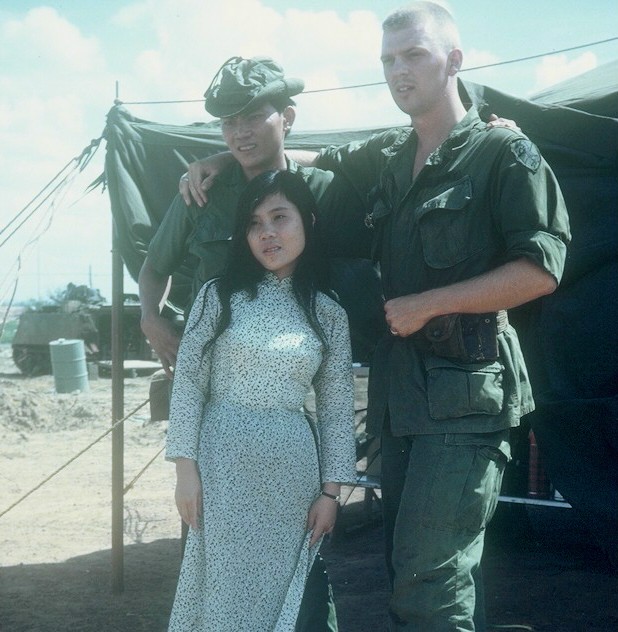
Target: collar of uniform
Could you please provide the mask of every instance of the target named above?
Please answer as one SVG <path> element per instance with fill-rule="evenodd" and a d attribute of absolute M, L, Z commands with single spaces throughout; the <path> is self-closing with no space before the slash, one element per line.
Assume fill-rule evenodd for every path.
<path fill-rule="evenodd" d="M 235 161 L 225 168 L 219 175 L 215 181 L 215 185 L 218 181 L 225 186 L 232 187 L 240 185 L 243 186 L 248 183 L 241 166 L 238 162 Z"/>
<path fill-rule="evenodd" d="M 383 149 L 382 152 L 386 159 L 384 174 L 390 174 L 387 177 L 397 180 L 397 174 L 407 174 L 411 172 L 412 168 L 412 158 L 415 154 L 416 150 L 417 136 L 413 128 L 401 128 L 397 137 L 391 145 Z M 399 186 L 403 186 L 403 182 L 399 182 Z"/>
<path fill-rule="evenodd" d="M 461 121 L 454 126 L 446 140 L 435 150 L 434 154 L 444 149 L 456 149 L 464 145 L 458 140 L 463 136 L 467 135 L 470 129 L 476 125 L 482 124 L 476 107 L 472 106 Z M 398 136 L 392 144 L 382 150 L 383 155 L 391 159 L 411 142 L 411 137 L 415 139 L 416 135 L 412 127 L 401 128 Z"/>
<path fill-rule="evenodd" d="M 286 158 L 287 169 L 290 173 L 294 174 L 298 172 L 300 168 L 300 165 L 293 160 L 289 158 L 286 156 L 285 160 Z"/>
<path fill-rule="evenodd" d="M 430 154 L 426 164 L 433 165 L 439 164 L 444 160 L 449 158 L 450 154 L 463 148 L 468 143 L 470 130 L 479 125 L 484 125 L 479 116 L 476 107 L 472 106 L 460 122 L 455 125 L 444 142 Z"/>
<path fill-rule="evenodd" d="M 452 152 L 459 150 L 467 144 L 470 130 L 475 127 L 484 125 L 479 116 L 476 107 L 472 106 L 460 122 L 455 125 L 444 142 L 428 157 L 426 165 L 437 165 L 448 159 Z M 393 173 L 398 171 L 398 166 L 415 154 L 416 150 L 417 135 L 413 128 L 409 127 L 400 129 L 398 136 L 392 144 L 381 151 L 387 159 L 388 169 Z"/>
<path fill-rule="evenodd" d="M 405 127 L 400 129 L 397 137 L 393 143 L 389 146 L 384 148 L 381 150 L 384 156 L 388 158 L 392 158 L 406 146 L 413 131 L 413 128 L 409 127 Z"/>

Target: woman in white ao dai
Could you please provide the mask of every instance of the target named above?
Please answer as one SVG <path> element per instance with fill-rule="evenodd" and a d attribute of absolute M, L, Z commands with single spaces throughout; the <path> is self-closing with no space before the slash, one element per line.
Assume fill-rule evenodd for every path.
<path fill-rule="evenodd" d="M 177 463 L 176 501 L 182 518 L 190 527 L 169 627 L 170 631 L 213 632 L 293 632 L 306 581 L 321 540 L 334 527 L 340 483 L 355 480 L 354 395 L 348 325 L 345 312 L 329 294 L 313 238 L 313 197 L 300 175 L 271 171 L 252 180 L 240 201 L 238 221 L 228 268 L 222 277 L 205 285 L 196 299 L 183 336 L 175 373 L 166 456 Z M 303 403 L 312 385 L 316 395 L 317 424 L 314 429 L 303 412 Z"/>

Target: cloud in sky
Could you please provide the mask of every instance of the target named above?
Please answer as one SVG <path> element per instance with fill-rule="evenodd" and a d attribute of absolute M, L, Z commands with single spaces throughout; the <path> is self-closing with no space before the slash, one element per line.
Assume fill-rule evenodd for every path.
<path fill-rule="evenodd" d="M 378 53 L 381 29 L 379 20 L 374 13 L 367 11 L 353 11 L 343 19 L 334 11 L 316 11 L 291 8 L 278 12 L 256 0 L 238 0 L 232 4 L 221 4 L 215 21 L 212 17 L 212 9 L 206 2 L 188 0 L 180 4 L 166 0 L 154 2 L 149 1 L 120 12 L 113 18 L 121 37 L 128 37 L 137 28 L 148 41 L 148 48 L 138 51 L 119 71 L 122 98 L 128 101 L 155 99 L 200 99 L 211 78 L 224 60 L 234 55 L 253 56 L 258 54 L 271 56 L 280 61 L 290 75 L 304 77 L 308 90 L 382 80 Z M 322 98 L 323 105 L 333 110 L 330 117 L 356 126 L 356 120 L 349 122 L 348 98 L 335 93 Z M 201 105 L 179 106 L 174 108 L 177 113 L 193 120 L 206 117 Z M 318 128 L 325 113 L 321 111 L 303 120 L 303 125 Z M 381 111 L 377 108 L 364 113 L 368 120 Z M 311 46 L 299 46 L 297 42 L 316 42 Z M 312 98 L 312 105 L 319 103 L 318 98 Z"/>
<path fill-rule="evenodd" d="M 535 69 L 536 82 L 534 88 L 535 92 L 543 89 L 554 84 L 596 68 L 598 64 L 596 55 L 590 51 L 586 51 L 570 61 L 566 54 L 553 55 L 544 57 Z"/>
<path fill-rule="evenodd" d="M 487 50 L 481 50 L 474 48 L 470 48 L 465 51 L 463 68 L 467 69 L 479 67 L 497 63 L 501 61 L 496 54 Z"/>
<path fill-rule="evenodd" d="M 2 26 L 3 46 L 3 58 L 16 66 L 23 64 L 37 65 L 43 60 L 49 64 L 61 64 L 67 72 L 79 72 L 92 69 L 102 65 L 101 51 L 95 39 L 83 36 L 78 28 L 58 15 L 55 9 L 47 7 L 31 9 L 22 20 L 14 19 L 6 21 Z"/>
<path fill-rule="evenodd" d="M 31 10 L 18 19 L 8 20 L 0 24 L 0 134 L 3 150 L 0 154 L 0 184 L 3 200 L 0 227 L 4 225 L 35 196 L 52 177 L 95 136 L 99 135 L 104 125 L 104 119 L 98 120 L 94 129 L 91 111 L 93 103 L 102 102 L 101 78 L 107 72 L 102 48 L 96 38 L 84 36 L 77 27 L 50 8 L 43 7 Z M 78 213 L 78 209 L 64 210 L 60 207 L 56 210 L 52 226 L 37 246 L 26 245 L 46 224 L 49 216 L 38 211 L 1 250 L 0 300 L 6 299 L 5 292 L 11 288 L 12 276 L 4 277 L 5 271 L 11 270 L 19 252 L 23 254 L 19 296 L 24 298 L 36 296 L 41 287 L 37 282 L 40 272 L 45 291 L 69 282 L 73 265 L 87 272 L 90 255 L 97 254 L 96 234 L 99 221 L 110 223 L 106 212 L 88 212 Z M 97 173 L 89 173 L 92 180 Z"/>
<path fill-rule="evenodd" d="M 84 37 L 76 27 L 60 16 L 53 8 L 32 9 L 21 20 L 12 20 L 0 25 L 1 38 L 0 51 L 0 80 L 2 87 L 0 98 L 0 132 L 4 146 L 0 161 L 4 190 L 6 186 L 27 196 L 39 175 L 45 177 L 58 170 L 79 147 L 76 143 L 88 139 L 89 114 L 92 104 L 102 99 L 101 78 L 107 70 L 102 50 L 96 39 Z M 29 173 L 28 182 L 23 179 Z M 64 162 L 57 161 L 64 156 Z"/>

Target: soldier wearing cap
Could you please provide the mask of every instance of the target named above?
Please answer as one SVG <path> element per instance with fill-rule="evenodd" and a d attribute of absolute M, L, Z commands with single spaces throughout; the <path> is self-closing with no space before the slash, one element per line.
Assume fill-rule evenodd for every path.
<path fill-rule="evenodd" d="M 333 183 L 333 173 L 309 167 L 301 167 L 284 156 L 284 139 L 295 119 L 294 103 L 290 98 L 303 90 L 303 80 L 285 77 L 282 67 L 271 59 L 262 57 L 247 59 L 235 56 L 223 64 L 205 94 L 205 108 L 212 115 L 220 118 L 223 137 L 236 162 L 222 172 L 210 190 L 207 204 L 202 208 L 196 204 L 186 205 L 180 195 L 176 196 L 149 246 L 148 254 L 139 275 L 139 289 L 142 312 L 142 330 L 157 353 L 169 378 L 175 365 L 180 337 L 170 322 L 160 315 L 160 309 L 166 297 L 172 273 L 190 256 L 196 261 L 192 295 L 186 310 L 190 307 L 201 285 L 222 273 L 235 221 L 238 198 L 250 179 L 267 170 L 288 170 L 300 173 L 308 184 L 317 201 L 320 213 L 339 206 L 338 200 L 345 200 L 348 209 L 353 196 L 348 189 L 341 190 Z M 337 629 L 334 605 L 323 561 L 318 555 L 308 579 L 296 629 L 308 632 L 332 631 Z"/>
<path fill-rule="evenodd" d="M 187 314 L 198 291 L 205 282 L 219 275 L 224 267 L 235 220 L 237 203 L 240 193 L 251 178 L 267 170 L 284 169 L 300 173 L 310 187 L 318 206 L 317 227 L 323 242 L 328 243 L 328 254 L 336 254 L 339 258 L 332 272 L 344 306 L 348 310 L 352 328 L 353 349 L 370 347 L 365 332 L 376 328 L 375 320 L 380 320 L 379 282 L 368 259 L 351 261 L 340 257 L 365 258 L 369 256 L 370 233 L 363 224 L 364 204 L 343 178 L 334 178 L 331 172 L 300 166 L 284 155 L 284 140 L 295 120 L 293 97 L 305 88 L 302 80 L 285 76 L 282 67 L 270 58 L 258 57 L 247 59 L 233 57 L 222 65 L 205 93 L 205 108 L 212 115 L 220 118 L 223 137 L 235 161 L 219 174 L 208 193 L 208 201 L 186 205 L 179 194 L 174 199 L 149 246 L 148 254 L 139 275 L 139 288 L 142 311 L 142 330 L 157 353 L 167 375 L 171 377 L 179 343 L 179 335 L 170 322 L 159 314 L 167 294 L 171 276 L 186 259 L 195 262 L 191 297 L 184 310 Z M 375 287 L 374 302 L 368 299 L 362 309 L 346 304 L 349 287 L 360 278 L 365 288 Z"/>

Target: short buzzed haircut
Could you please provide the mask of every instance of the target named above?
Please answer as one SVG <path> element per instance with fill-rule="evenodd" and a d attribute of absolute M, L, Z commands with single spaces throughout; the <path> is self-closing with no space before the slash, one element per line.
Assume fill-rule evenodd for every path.
<path fill-rule="evenodd" d="M 446 53 L 461 46 L 458 29 L 452 14 L 443 6 L 434 2 L 418 1 L 396 10 L 387 16 L 382 24 L 383 31 L 394 31 L 406 28 L 420 21 L 429 22 L 434 28 L 434 36 L 440 40 Z"/>

